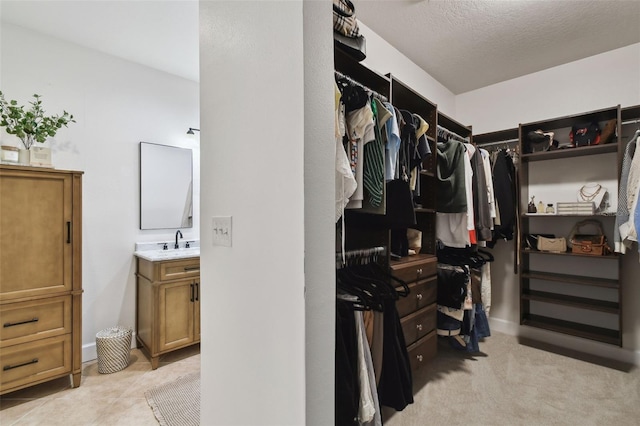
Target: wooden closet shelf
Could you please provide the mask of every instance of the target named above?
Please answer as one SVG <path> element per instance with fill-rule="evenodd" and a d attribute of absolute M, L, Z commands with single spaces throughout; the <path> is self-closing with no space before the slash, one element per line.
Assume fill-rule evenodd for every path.
<path fill-rule="evenodd" d="M 422 175 L 431 177 L 435 177 L 435 173 L 431 171 L 423 170 L 421 170 L 420 173 Z"/>
<path fill-rule="evenodd" d="M 609 260 L 614 259 L 618 259 L 621 257 L 617 254 L 613 254 L 602 256 L 589 255 L 569 252 L 570 251 L 560 253 L 552 252 L 547 252 L 535 250 L 530 250 L 522 249 L 521 252 L 523 254 L 534 254 L 545 255 L 564 256 L 568 256 L 587 257 L 595 259 L 604 259 Z"/>
<path fill-rule="evenodd" d="M 521 157 L 522 161 L 537 161 L 564 158 L 569 158 L 590 155 L 597 155 L 607 153 L 616 153 L 618 148 L 616 143 L 610 143 L 612 144 L 599 145 L 580 147 L 561 149 L 550 151 L 526 154 L 522 154 Z"/>
<path fill-rule="evenodd" d="M 620 331 L 571 322 L 538 315 L 524 315 L 520 324 L 529 326 L 589 339 L 615 345 L 621 346 L 622 342 Z"/>
<path fill-rule="evenodd" d="M 526 271 L 521 274 L 522 278 L 531 279 L 535 279 L 565 283 L 576 284 L 608 288 L 619 288 L 620 284 L 618 280 L 602 278 L 573 275 L 561 274 L 544 272 L 530 271 Z"/>
<path fill-rule="evenodd" d="M 417 207 L 414 209 L 415 213 L 435 213 L 436 211 L 436 210 L 432 208 L 427 208 Z"/>
<path fill-rule="evenodd" d="M 523 290 L 522 298 L 526 300 L 536 301 L 573 307 L 577 308 L 616 314 L 620 313 L 619 303 L 599 300 L 562 294 L 541 291 L 533 290 Z"/>
<path fill-rule="evenodd" d="M 616 218 L 616 213 L 604 214 L 592 214 L 588 213 L 582 214 L 556 214 L 534 213 L 523 213 L 520 215 L 524 218 L 547 218 L 560 217 L 558 218 L 567 217 L 585 217 L 592 218 L 590 217 L 603 218 Z"/>

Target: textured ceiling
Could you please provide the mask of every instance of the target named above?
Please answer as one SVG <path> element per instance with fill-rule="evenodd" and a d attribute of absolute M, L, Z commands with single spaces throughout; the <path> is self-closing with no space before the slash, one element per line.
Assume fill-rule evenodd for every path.
<path fill-rule="evenodd" d="M 635 43 L 640 42 L 640 0 L 517 0 L 469 1 L 447 0 L 397 1 L 375 1 L 355 0 L 356 14 L 361 21 L 454 93 L 458 94 Z"/>
<path fill-rule="evenodd" d="M 378 1 L 354 0 L 358 18 L 453 92 L 457 94 L 631 44 L 640 42 L 640 0 L 496 0 L 490 1 L 430 0 L 414 1 L 410 0 Z M 118 1 L 90 0 L 58 1 L 0 0 L 0 16 L 3 20 L 193 80 L 199 80 L 198 39 L 198 2 L 194 0 L 122 0 Z"/>

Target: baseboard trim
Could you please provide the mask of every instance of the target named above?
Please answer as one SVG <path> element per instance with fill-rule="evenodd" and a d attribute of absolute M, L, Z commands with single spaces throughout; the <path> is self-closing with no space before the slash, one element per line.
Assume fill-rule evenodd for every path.
<path fill-rule="evenodd" d="M 496 318 L 489 318 L 491 330 L 525 339 L 529 341 L 534 341 L 564 349 L 568 351 L 572 351 L 631 365 L 640 366 L 640 351 L 636 351 L 585 339 L 532 327 L 522 326 L 516 323 L 502 319 Z"/>

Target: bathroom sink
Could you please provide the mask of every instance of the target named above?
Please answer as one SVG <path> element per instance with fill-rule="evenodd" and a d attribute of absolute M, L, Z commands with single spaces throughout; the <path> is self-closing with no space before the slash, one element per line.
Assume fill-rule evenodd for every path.
<path fill-rule="evenodd" d="M 192 248 L 185 248 L 162 250 L 139 250 L 133 253 L 135 256 L 151 261 L 161 261 L 168 260 L 189 258 L 196 257 L 200 257 L 200 247 L 194 247 Z"/>

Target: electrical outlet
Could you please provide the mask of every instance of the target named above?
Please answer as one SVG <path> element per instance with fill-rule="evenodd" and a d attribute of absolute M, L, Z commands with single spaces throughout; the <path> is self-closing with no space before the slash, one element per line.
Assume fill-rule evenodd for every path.
<path fill-rule="evenodd" d="M 213 246 L 221 246 L 232 247 L 232 216 L 220 216 L 212 218 Z"/>

